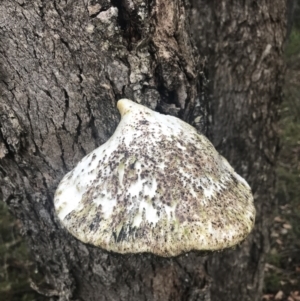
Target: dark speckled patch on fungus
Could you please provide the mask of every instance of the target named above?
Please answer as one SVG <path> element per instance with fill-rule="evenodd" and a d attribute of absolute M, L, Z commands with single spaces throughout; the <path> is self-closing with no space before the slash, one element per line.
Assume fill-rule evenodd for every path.
<path fill-rule="evenodd" d="M 74 169 L 63 178 L 55 194 L 54 203 L 59 218 L 68 231 L 80 240 L 110 251 L 121 253 L 134 253 L 149 252 L 162 256 L 175 256 L 193 250 L 209 251 L 218 250 L 233 246 L 244 240 L 254 226 L 255 212 L 251 190 L 244 179 L 237 175 L 227 161 L 219 155 L 207 138 L 198 134 L 194 128 L 177 118 L 160 114 L 126 99 L 118 101 L 118 108 L 122 116 L 120 123 L 112 137 L 104 144 L 82 159 Z"/>

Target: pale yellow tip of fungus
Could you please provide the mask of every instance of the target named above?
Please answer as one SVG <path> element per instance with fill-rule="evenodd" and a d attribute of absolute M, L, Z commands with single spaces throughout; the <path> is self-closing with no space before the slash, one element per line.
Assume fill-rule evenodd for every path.
<path fill-rule="evenodd" d="M 129 100 L 125 98 L 121 99 L 117 102 L 117 107 L 122 117 L 128 112 L 131 110 L 132 106 L 132 101 Z"/>

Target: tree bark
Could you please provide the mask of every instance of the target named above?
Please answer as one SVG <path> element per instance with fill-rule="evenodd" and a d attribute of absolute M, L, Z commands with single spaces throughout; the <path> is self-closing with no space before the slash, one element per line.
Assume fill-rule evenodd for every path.
<path fill-rule="evenodd" d="M 23 223 L 23 233 L 27 238 L 39 270 L 44 279 L 38 279 L 33 285 L 39 292 L 54 299 L 69 300 L 209 300 L 209 279 L 202 264 L 203 259 L 197 252 L 175 258 L 165 259 L 148 254 L 121 256 L 79 242 L 61 227 L 53 209 L 53 193 L 65 173 L 73 168 L 82 157 L 106 141 L 113 133 L 120 118 L 116 108 L 116 101 L 123 96 L 157 110 L 180 117 L 192 123 L 200 130 L 205 126 L 205 101 L 200 104 L 201 84 L 198 56 L 189 36 L 189 25 L 184 1 L 62 1 L 15 1 L 5 0 L 0 3 L 1 35 L 1 117 L 1 139 L 0 143 L 1 165 L 1 187 L 3 196 L 12 211 Z"/>
<path fill-rule="evenodd" d="M 229 161 L 240 175 L 248 181 L 254 194 L 257 213 L 255 229 L 245 242 L 234 250 L 230 250 L 214 256 L 209 260 L 208 271 L 214 280 L 212 286 L 212 300 L 251 301 L 260 300 L 263 287 L 264 268 L 265 258 L 269 248 L 269 232 L 271 225 L 272 211 L 275 207 L 274 195 L 275 179 L 275 169 L 279 142 L 277 129 L 278 113 L 278 106 L 280 102 L 284 68 L 283 61 L 283 44 L 286 32 L 286 1 L 282 0 L 270 1 L 198 1 L 194 0 L 193 27 L 200 53 L 207 55 L 208 69 L 209 70 L 212 120 L 209 135 L 215 146 Z M 200 32 L 208 35 L 196 35 Z"/>
<path fill-rule="evenodd" d="M 166 259 L 147 254 L 129 255 L 123 256 L 106 252 L 80 242 L 67 233 L 60 225 L 53 209 L 53 195 L 58 184 L 65 173 L 73 168 L 82 157 L 107 140 L 113 133 L 119 119 L 115 102 L 123 96 L 161 112 L 179 117 L 192 124 L 200 131 L 209 133 L 216 146 L 251 184 L 255 195 L 258 214 L 255 232 L 238 249 L 212 257 L 207 268 L 215 282 L 212 286 L 212 300 L 258 300 L 261 293 L 264 257 L 268 247 L 268 227 L 273 198 L 275 157 L 278 140 L 276 130 L 278 101 L 280 97 L 282 65 L 281 55 L 284 32 L 284 1 L 262 2 L 245 1 L 241 4 L 224 1 L 195 1 L 192 15 L 190 3 L 183 0 L 122 0 L 82 1 L 5 0 L 0 3 L 0 166 L 2 195 L 12 211 L 23 223 L 23 232 L 27 239 L 43 279 L 36 279 L 33 285 L 37 290 L 53 299 L 66 300 L 210 300 L 211 277 L 207 275 L 205 265 L 206 259 L 194 252 L 175 258 Z M 205 97 L 206 90 L 205 70 L 210 77 L 211 100 Z M 189 33 L 193 33 L 198 45 L 197 50 Z M 194 17 L 191 28 L 188 16 Z M 207 70 L 202 69 L 208 61 Z"/>

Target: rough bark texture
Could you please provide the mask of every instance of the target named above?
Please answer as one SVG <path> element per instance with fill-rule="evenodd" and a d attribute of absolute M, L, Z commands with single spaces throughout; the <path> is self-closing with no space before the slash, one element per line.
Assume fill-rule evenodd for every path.
<path fill-rule="evenodd" d="M 200 53 L 206 54 L 210 79 L 212 122 L 210 130 L 210 136 L 215 146 L 229 161 L 242 176 L 249 182 L 254 194 L 257 213 L 256 226 L 254 231 L 246 241 L 238 249 L 213 256 L 208 265 L 208 271 L 214 281 L 212 287 L 212 300 L 240 300 L 247 301 L 260 300 L 261 296 L 263 281 L 265 256 L 269 249 L 269 232 L 274 202 L 275 168 L 278 146 L 277 124 L 278 116 L 278 104 L 280 103 L 283 69 L 282 51 L 285 34 L 285 18 L 286 4 L 285 0 L 267 1 L 194 1 L 193 25 L 194 32 Z"/>
<path fill-rule="evenodd" d="M 183 118 L 201 131 L 206 131 L 207 121 L 201 66 L 206 55 L 212 91 L 211 105 L 212 119 L 210 133 L 216 146 L 251 184 L 255 195 L 258 214 L 256 231 L 239 249 L 212 258 L 208 268 L 213 279 L 212 300 L 259 300 L 262 284 L 264 255 L 268 248 L 268 230 L 270 211 L 273 201 L 274 169 L 277 140 L 276 125 L 276 106 L 280 97 L 282 43 L 284 34 L 284 1 L 198 1 L 194 2 L 193 27 L 202 59 L 200 60 L 189 36 L 190 29 L 187 16 L 190 4 L 182 0 L 148 0 L 100 1 L 76 0 L 72 1 L 4 0 L 0 4 L 0 184 L 3 197 L 13 212 L 23 223 L 23 229 L 44 279 L 36 285 L 37 289 L 54 299 L 65 300 L 210 300 L 210 279 L 203 266 L 204 259 L 194 253 L 172 259 L 163 259 L 148 254 L 121 256 L 108 253 L 79 242 L 62 229 L 53 211 L 53 193 L 63 175 L 75 166 L 83 156 L 108 139 L 117 125 L 119 118 L 115 105 L 118 98 L 125 96 L 159 111 Z"/>
<path fill-rule="evenodd" d="M 209 300 L 209 280 L 202 265 L 203 259 L 199 254 L 191 254 L 172 259 L 164 259 L 145 254 L 128 256 L 111 254 L 79 242 L 61 227 L 53 211 L 53 194 L 63 175 L 74 167 L 83 156 L 107 140 L 112 134 L 120 118 L 116 108 L 116 101 L 123 96 L 160 111 L 181 117 L 192 123 L 201 131 L 205 123 L 205 114 L 199 114 L 203 108 L 199 104 L 201 84 L 198 67 L 198 57 L 190 41 L 186 9 L 184 1 L 87 1 L 77 0 L 71 1 L 5 0 L 0 3 L 1 44 L 0 48 L 1 76 L 0 123 L 1 183 L 2 195 L 12 211 L 23 223 L 23 233 L 27 238 L 40 271 L 45 278 L 33 286 L 40 292 L 55 299 L 70 300 Z"/>

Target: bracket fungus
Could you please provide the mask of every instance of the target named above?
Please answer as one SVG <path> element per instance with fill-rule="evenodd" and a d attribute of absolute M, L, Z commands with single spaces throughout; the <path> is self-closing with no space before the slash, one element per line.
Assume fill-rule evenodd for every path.
<path fill-rule="evenodd" d="M 57 214 L 64 227 L 80 241 L 97 246 L 106 250 L 121 253 L 136 253 L 147 252 L 166 257 L 174 256 L 194 250 L 207 251 L 219 250 L 233 246 L 244 240 L 254 227 L 255 211 L 251 190 L 246 181 L 236 173 L 226 160 L 216 150 L 206 137 L 198 134 L 192 126 L 175 117 L 160 114 L 127 99 L 120 99 L 117 105 L 122 117 L 114 134 L 108 141 L 84 157 L 73 170 L 66 174 L 60 183 L 55 194 L 54 203 Z"/>

